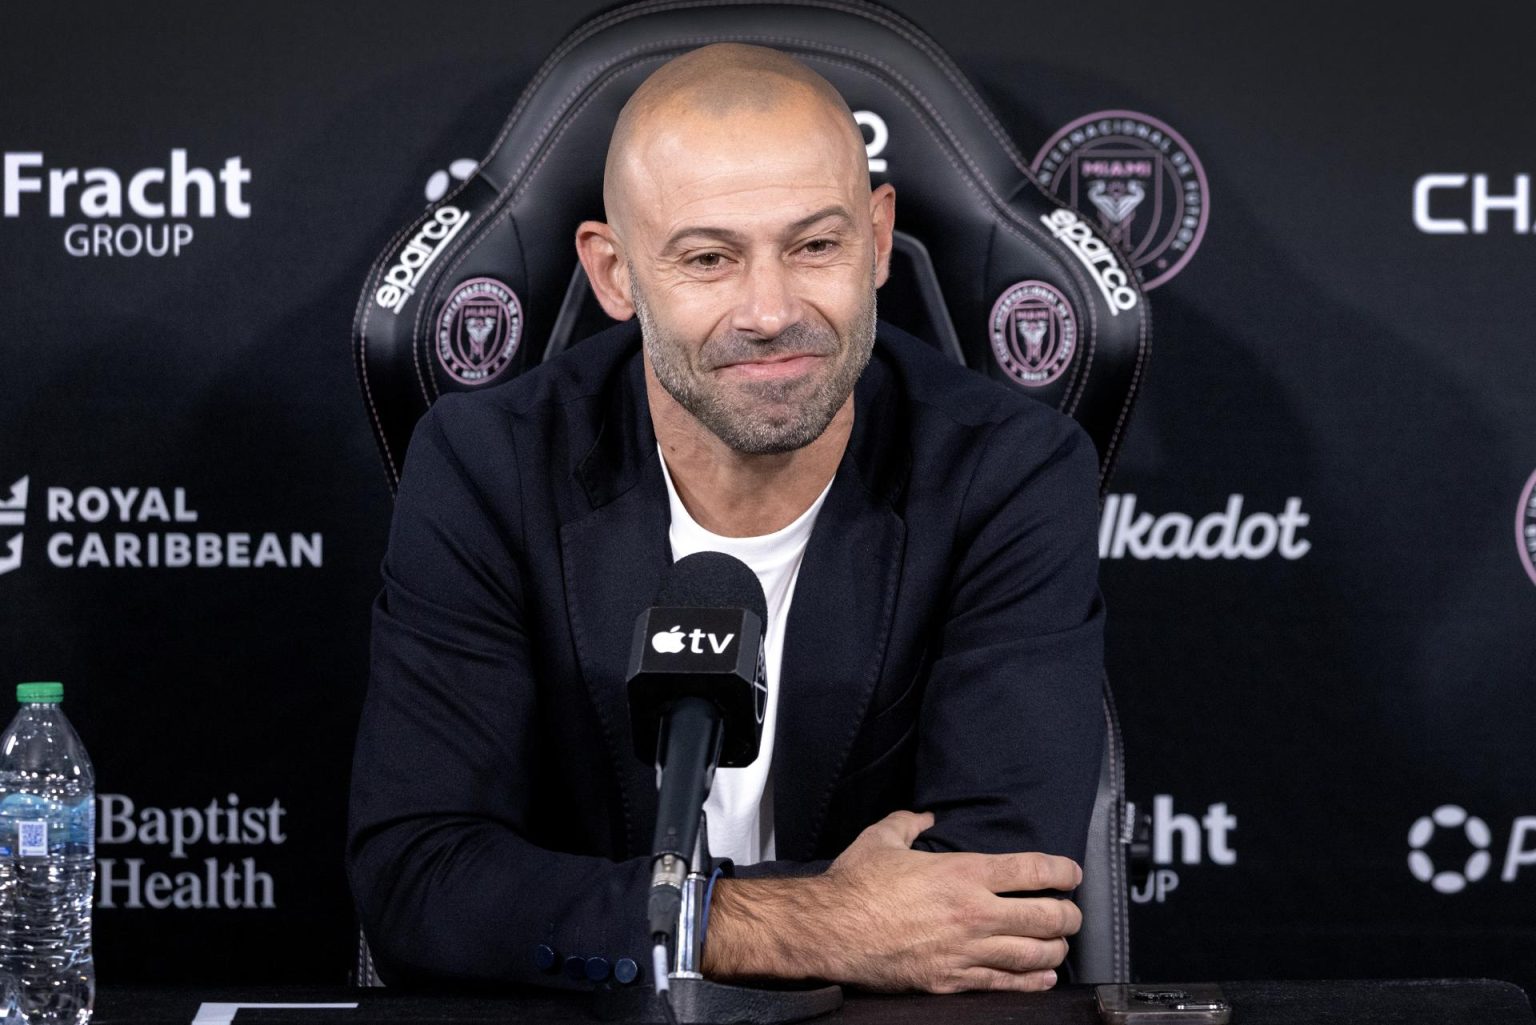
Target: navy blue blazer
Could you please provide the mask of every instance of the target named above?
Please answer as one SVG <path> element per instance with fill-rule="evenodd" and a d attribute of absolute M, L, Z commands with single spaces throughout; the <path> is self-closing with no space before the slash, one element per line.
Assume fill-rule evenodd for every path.
<path fill-rule="evenodd" d="M 634 619 L 654 598 L 670 560 L 668 503 L 646 399 L 637 328 L 625 323 L 496 389 L 441 397 L 416 427 L 400 485 L 373 623 L 371 678 L 356 742 L 346 863 L 356 906 L 382 976 L 390 983 L 470 980 L 579 985 L 547 969 L 549 950 L 605 968 L 630 957 L 648 974 L 645 898 L 656 797 L 654 769 L 633 754 L 623 682 Z M 951 362 L 919 341 L 882 324 L 872 360 L 856 386 L 853 433 L 805 552 L 787 625 L 771 779 L 779 861 L 740 874 L 818 871 L 869 824 L 893 809 L 932 810 L 937 822 L 916 844 L 927 851 L 1044 851 L 1081 859 L 1101 761 L 1102 610 L 1097 587 L 1097 464 L 1091 442 L 1070 418 Z"/>

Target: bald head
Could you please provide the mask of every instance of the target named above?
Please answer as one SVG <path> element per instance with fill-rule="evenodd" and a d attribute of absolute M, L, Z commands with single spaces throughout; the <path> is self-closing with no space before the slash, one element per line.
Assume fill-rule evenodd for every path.
<path fill-rule="evenodd" d="M 646 79 L 622 108 L 610 141 L 604 172 L 604 203 L 610 223 L 622 220 L 632 190 L 628 187 L 647 143 L 660 132 L 710 131 L 735 118 L 770 119 L 803 125 L 805 130 L 824 133 L 830 146 L 846 155 L 863 176 L 864 192 L 868 190 L 863 136 L 844 99 L 824 78 L 793 57 L 771 48 L 728 43 L 701 47 L 668 62 Z"/>
<path fill-rule="evenodd" d="M 701 446 L 723 458 L 777 458 L 828 441 L 838 453 L 852 416 L 851 391 L 874 345 L 876 290 L 889 272 L 895 193 L 889 182 L 872 189 L 862 135 L 843 99 L 825 80 L 797 61 L 772 49 L 718 44 L 690 52 L 662 66 L 643 83 L 623 109 L 610 144 L 603 182 L 607 221 L 584 221 L 576 231 L 576 248 L 599 305 L 616 320 L 639 319 L 648 395 L 658 439 Z"/>

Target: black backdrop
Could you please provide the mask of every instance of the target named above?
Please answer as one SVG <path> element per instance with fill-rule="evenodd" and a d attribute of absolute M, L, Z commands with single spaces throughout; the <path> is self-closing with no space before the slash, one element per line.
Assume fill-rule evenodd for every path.
<path fill-rule="evenodd" d="M 1134 953 L 1142 978 L 1480 974 L 1536 983 L 1536 520 L 1530 310 L 1533 279 L 1529 49 L 1515 3 L 1410 16 L 1369 5 L 1208 5 L 1206 10 L 1113 0 L 1091 5 L 894 1 L 953 54 L 1028 154 L 1096 112 L 1173 130 L 1196 186 L 1144 194 L 1142 228 L 1193 201 L 1189 235 L 1147 263 L 1155 330 L 1153 360 L 1105 512 L 1103 584 L 1111 610 L 1109 667 L 1126 722 L 1132 797 L 1154 814 L 1158 864 L 1133 913 Z M 479 158 L 539 61 L 599 4 L 30 4 L 0 11 L 0 140 L 7 180 L 0 249 L 0 682 L 57 678 L 97 766 L 102 811 L 96 948 L 102 981 L 340 981 L 348 963 L 352 924 L 340 863 L 351 738 L 366 678 L 367 616 L 391 505 L 347 353 L 348 324 L 368 263 L 460 160 Z M 189 178 L 183 215 L 168 206 L 176 176 Z"/>

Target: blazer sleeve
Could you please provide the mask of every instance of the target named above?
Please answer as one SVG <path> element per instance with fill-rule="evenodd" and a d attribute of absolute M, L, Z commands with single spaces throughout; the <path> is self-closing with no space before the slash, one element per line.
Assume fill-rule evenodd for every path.
<path fill-rule="evenodd" d="M 486 410 L 446 396 L 417 425 L 400 485 L 383 570 L 384 585 L 373 610 L 371 673 L 355 746 L 347 848 L 348 875 L 358 914 L 382 975 L 388 983 L 488 981 L 562 986 L 578 984 L 538 965 L 539 948 L 610 959 L 633 958 L 647 977 L 648 946 L 642 914 L 649 878 L 646 858 L 620 862 L 545 850 L 528 841 L 535 699 L 519 552 L 524 551 L 517 465 L 506 426 Z"/>
<path fill-rule="evenodd" d="M 917 841 L 920 849 L 984 852 L 1039 851 L 1083 859 L 1104 744 L 1102 608 L 1097 582 L 1097 462 L 1092 443 L 1072 420 L 1051 412 L 1044 425 L 1038 409 L 999 423 L 989 434 L 964 498 L 947 612 L 920 713 L 915 772 L 915 809 L 935 812 L 936 824 Z"/>

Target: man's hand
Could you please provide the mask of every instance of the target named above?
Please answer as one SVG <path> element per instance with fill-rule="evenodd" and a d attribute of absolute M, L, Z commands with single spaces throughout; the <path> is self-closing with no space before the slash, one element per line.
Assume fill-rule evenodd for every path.
<path fill-rule="evenodd" d="M 1081 913 L 1069 899 L 998 897 L 1012 891 L 1073 890 L 1081 881 L 1081 870 L 1071 859 L 1038 853 L 999 854 L 931 853 L 910 850 L 912 842 L 934 822 L 931 813 L 896 812 L 867 828 L 819 877 L 720 881 L 715 888 L 704 960 L 705 974 L 723 978 L 817 978 L 879 990 L 920 990 L 939 993 L 981 989 L 1036 991 L 1051 988 L 1067 951 L 1066 937 L 1080 929 Z"/>

